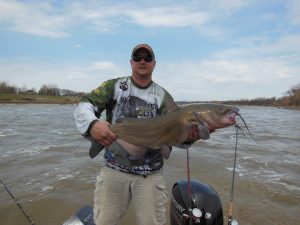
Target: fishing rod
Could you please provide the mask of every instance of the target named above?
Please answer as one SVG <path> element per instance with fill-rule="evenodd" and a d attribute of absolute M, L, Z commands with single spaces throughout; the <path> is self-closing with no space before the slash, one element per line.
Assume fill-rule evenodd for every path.
<path fill-rule="evenodd" d="M 10 190 L 8 188 L 4 182 L 0 179 L 0 181 L 5 190 L 7 191 L 10 196 L 14 201 L 15 203 L 21 211 L 31 225 L 35 225 L 35 224 L 31 218 L 18 201 L 14 196 Z"/>
<path fill-rule="evenodd" d="M 190 160 L 189 153 L 189 149 L 187 146 L 186 150 L 187 160 L 187 173 L 188 185 L 187 189 L 188 187 L 188 200 L 189 198 L 188 205 L 189 221 L 189 225 L 192 225 L 193 224 L 192 217 L 192 194 L 190 178 Z"/>
<path fill-rule="evenodd" d="M 233 171 L 231 184 L 231 188 L 230 199 L 228 211 L 228 225 L 238 225 L 237 221 L 232 218 L 233 204 L 233 197 L 234 189 L 235 177 L 236 169 L 237 155 L 238 137 L 238 130 L 240 129 L 237 125 L 235 126 L 236 132 L 236 140 L 235 149 L 234 158 Z"/>

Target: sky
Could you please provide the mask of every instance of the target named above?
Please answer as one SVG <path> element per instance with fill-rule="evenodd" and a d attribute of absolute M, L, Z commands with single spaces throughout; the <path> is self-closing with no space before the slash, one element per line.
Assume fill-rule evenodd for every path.
<path fill-rule="evenodd" d="M 152 46 L 156 57 L 156 67 L 153 74 L 153 79 L 169 91 L 176 101 L 198 101 L 232 100 L 281 97 L 294 86 L 300 83 L 300 0 L 209 0 L 187 1 L 153 0 L 149 1 L 85 0 L 47 0 L 42 1 L 34 0 L 0 0 L 0 80 L 19 87 L 39 89 L 42 85 L 55 85 L 59 88 L 77 91 L 89 92 L 108 79 L 131 75 L 130 58 L 133 47 L 140 43 L 147 43 Z"/>

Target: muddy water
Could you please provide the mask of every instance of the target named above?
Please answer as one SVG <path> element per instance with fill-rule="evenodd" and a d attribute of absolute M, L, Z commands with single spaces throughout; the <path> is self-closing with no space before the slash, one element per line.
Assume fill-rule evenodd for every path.
<path fill-rule="evenodd" d="M 72 113 L 75 106 L 67 105 L 0 105 L 0 177 L 15 196 L 37 225 L 54 225 L 62 223 L 83 206 L 92 204 L 95 178 L 103 162 L 100 156 L 92 160 L 86 155 L 89 144 L 78 134 L 73 121 Z M 251 224 L 256 225 L 299 225 L 300 200 L 300 111 L 275 108 L 257 107 L 241 107 L 241 113 L 248 123 L 257 143 L 248 138 L 240 137 L 239 142 L 236 182 L 234 192 L 234 217 L 243 225 Z M 204 182 L 214 187 L 219 194 L 223 205 L 224 215 L 226 215 L 229 198 L 235 142 L 235 132 L 233 128 L 226 128 L 213 134 L 210 140 L 196 143 L 190 150 L 191 163 L 191 178 Z M 165 164 L 164 172 L 169 192 L 176 181 L 186 178 L 186 150 L 175 148 L 172 154 Z M 1 224 L 12 225 L 28 224 L 25 218 L 3 187 L 0 186 L 0 212 Z M 122 224 L 131 225 L 136 224 L 134 214 L 131 207 L 123 218 Z"/>

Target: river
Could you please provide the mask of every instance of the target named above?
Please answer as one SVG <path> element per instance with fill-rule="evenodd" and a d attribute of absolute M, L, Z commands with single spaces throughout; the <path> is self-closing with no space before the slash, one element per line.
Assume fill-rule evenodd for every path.
<path fill-rule="evenodd" d="M 14 195 L 26 211 L 37 225 L 55 225 L 61 224 L 83 206 L 92 204 L 95 178 L 103 164 L 102 155 L 90 160 L 88 154 L 89 144 L 76 130 L 73 118 L 74 105 L 2 105 L 0 107 L 0 178 Z M 239 136 L 237 156 L 237 169 L 234 192 L 234 217 L 238 220 L 240 225 L 299 225 L 300 215 L 300 111 L 269 107 L 248 107 L 242 106 L 240 112 L 246 120 L 256 142 L 248 137 Z M 227 212 L 231 182 L 235 142 L 235 129 L 231 127 L 219 130 L 212 134 L 209 140 L 196 142 L 190 150 L 191 179 L 204 182 L 214 187 L 219 194 L 223 205 L 224 217 Z M 165 164 L 164 172 L 170 197 L 172 185 L 178 180 L 186 178 L 186 150 L 174 148 L 173 152 Z M 10 225 L 25 225 L 29 223 L 4 188 L 0 185 L 0 212 L 1 224 Z M 135 225 L 135 219 L 131 207 L 123 218 L 122 225 Z"/>

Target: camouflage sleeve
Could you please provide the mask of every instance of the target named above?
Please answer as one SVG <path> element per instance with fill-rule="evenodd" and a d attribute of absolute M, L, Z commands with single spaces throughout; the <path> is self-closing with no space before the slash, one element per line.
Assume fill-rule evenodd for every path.
<path fill-rule="evenodd" d="M 174 100 L 173 101 L 173 97 L 169 94 L 169 92 L 165 90 L 165 95 L 160 109 L 161 115 L 163 115 L 167 113 L 168 112 L 176 110 L 178 107 Z"/>
<path fill-rule="evenodd" d="M 81 101 L 82 102 L 89 102 L 94 106 L 98 108 L 98 112 L 96 113 L 100 113 L 104 110 L 108 108 L 108 106 L 112 104 L 114 92 L 114 88 L 116 81 L 117 83 L 118 77 L 117 79 L 113 79 L 103 82 L 99 87 L 95 89 L 91 92 L 83 97 Z"/>
<path fill-rule="evenodd" d="M 84 96 L 79 104 L 75 109 L 74 114 L 75 123 L 80 133 L 85 136 L 89 135 L 88 132 L 89 127 L 92 122 L 99 119 L 103 111 L 106 110 L 106 118 L 109 123 L 111 119 L 112 109 L 114 102 L 113 98 L 114 92 L 114 86 L 117 79 L 112 79 L 114 80 L 109 80 L 103 83 L 97 88 L 90 93 Z"/>

